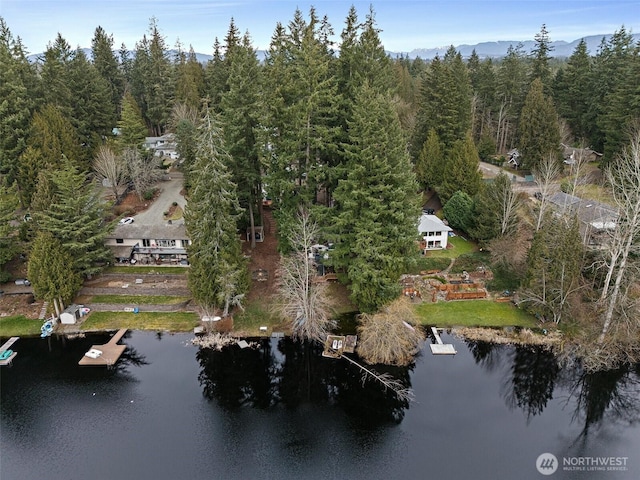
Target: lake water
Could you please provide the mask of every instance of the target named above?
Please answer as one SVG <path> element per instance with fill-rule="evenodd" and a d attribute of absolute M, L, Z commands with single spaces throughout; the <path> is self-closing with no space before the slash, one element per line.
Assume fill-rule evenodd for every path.
<path fill-rule="evenodd" d="M 13 348 L 19 352 L 12 366 L 1 369 L 0 478 L 4 480 L 63 479 L 396 479 L 541 479 L 536 461 L 543 452 L 555 455 L 557 471 L 547 478 L 594 479 L 640 479 L 640 365 L 587 376 L 577 368 L 559 368 L 554 358 L 544 351 L 470 343 L 443 334 L 444 343 L 455 343 L 456 356 L 432 356 L 427 345 L 412 369 L 387 369 L 413 390 L 415 400 L 407 405 L 373 381 L 362 383 L 360 372 L 346 361 L 322 358 L 318 349 L 282 339 L 264 340 L 256 350 L 233 347 L 218 353 L 189 345 L 190 336 L 132 332 L 121 341 L 130 346 L 115 370 L 76 365 L 92 344 L 106 343 L 108 336 L 95 336 L 63 342 L 52 338 L 50 352 L 45 339 L 20 339 Z M 619 470 L 609 471 L 603 461 Z"/>

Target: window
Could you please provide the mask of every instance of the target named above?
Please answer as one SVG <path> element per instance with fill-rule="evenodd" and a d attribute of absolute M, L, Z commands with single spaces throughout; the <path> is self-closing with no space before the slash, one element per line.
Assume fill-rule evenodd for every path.
<path fill-rule="evenodd" d="M 142 241 L 143 247 L 150 247 L 150 240 L 148 239 L 143 239 Z"/>
<path fill-rule="evenodd" d="M 156 239 L 156 245 L 159 247 L 164 247 L 162 248 L 170 247 L 174 247 L 176 246 L 176 242 L 177 241 L 173 240 L 158 239 L 157 241 Z"/>
<path fill-rule="evenodd" d="M 123 244 L 124 242 L 124 240 L 120 238 L 117 238 L 116 241 L 117 244 Z"/>

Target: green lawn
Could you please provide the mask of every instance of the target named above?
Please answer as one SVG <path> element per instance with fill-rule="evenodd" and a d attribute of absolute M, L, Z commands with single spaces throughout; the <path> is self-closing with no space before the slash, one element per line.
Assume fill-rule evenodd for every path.
<path fill-rule="evenodd" d="M 41 331 L 41 328 L 44 322 L 40 320 L 29 319 L 23 316 L 11 316 L 0 318 L 0 337 L 5 338 L 13 336 L 30 336 L 39 335 Z"/>
<path fill-rule="evenodd" d="M 82 324 L 81 329 L 88 331 L 96 331 L 111 330 L 123 328 L 138 330 L 168 331 L 175 332 L 191 332 L 193 328 L 199 324 L 199 317 L 196 313 L 188 312 L 141 312 L 137 313 L 123 312 L 92 312 Z"/>
<path fill-rule="evenodd" d="M 86 303 L 124 304 L 169 305 L 179 304 L 188 301 L 191 297 L 179 296 L 157 295 L 95 295 L 85 302 Z"/>
<path fill-rule="evenodd" d="M 233 329 L 235 334 L 240 334 L 244 336 L 260 336 L 269 335 L 275 331 L 280 332 L 284 331 L 285 326 L 279 316 L 269 310 L 270 304 L 261 303 L 256 301 L 245 306 L 245 309 L 234 315 L 234 325 Z M 267 332 L 260 331 L 260 326 L 267 326 Z"/>
<path fill-rule="evenodd" d="M 471 300 L 469 301 L 459 301 L 431 303 L 424 303 L 416 306 L 416 311 L 421 322 L 426 325 L 434 325 L 440 327 L 467 326 L 476 326 L 497 327 L 512 326 L 533 327 L 537 325 L 536 318 L 508 303 L 499 303 L 487 300 Z"/>
<path fill-rule="evenodd" d="M 187 274 L 188 270 L 188 267 L 171 266 L 112 266 L 105 269 L 104 273 L 134 274 Z"/>
<path fill-rule="evenodd" d="M 454 247 L 441 250 L 428 251 L 426 255 L 427 258 L 456 258 L 461 255 L 473 252 L 477 250 L 477 245 L 473 242 L 466 240 L 460 236 L 453 237 L 448 237 L 448 243 Z"/>

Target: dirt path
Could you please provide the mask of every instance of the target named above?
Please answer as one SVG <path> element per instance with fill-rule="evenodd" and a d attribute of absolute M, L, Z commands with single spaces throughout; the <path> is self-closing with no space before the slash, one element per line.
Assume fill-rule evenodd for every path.
<path fill-rule="evenodd" d="M 256 248 L 251 250 L 250 241 L 243 242 L 243 254 L 250 256 L 249 271 L 252 277 L 251 287 L 246 299 L 250 302 L 259 299 L 264 299 L 267 303 L 277 290 L 277 277 L 280 260 L 280 256 L 277 250 L 277 240 L 276 235 L 277 231 L 276 224 L 270 209 L 265 208 L 263 213 L 264 223 L 264 242 L 256 242 Z"/>

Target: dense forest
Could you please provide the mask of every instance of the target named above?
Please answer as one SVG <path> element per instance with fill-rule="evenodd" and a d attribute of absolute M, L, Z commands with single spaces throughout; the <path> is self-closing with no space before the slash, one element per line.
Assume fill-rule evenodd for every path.
<path fill-rule="evenodd" d="M 259 224 L 265 195 L 273 201 L 283 254 L 296 248 L 289 240 L 303 210 L 310 213 L 320 227 L 317 241 L 334 243 L 333 266 L 346 274 L 353 300 L 363 312 L 375 312 L 399 295 L 398 277 L 419 260 L 415 230 L 424 191 L 436 191 L 453 226 L 479 242 L 492 255 L 493 267 L 511 278 L 532 312 L 544 319 L 582 322 L 588 334 L 621 340 L 637 334 L 637 280 L 638 211 L 620 211 L 621 224 L 631 225 L 618 250 L 587 251 L 582 244 L 576 219 L 558 219 L 541 205 L 530 205 L 513 192 L 510 180 L 502 174 L 490 185 L 481 180 L 479 160 L 501 162 L 514 147 L 520 152 L 520 168 L 553 182 L 562 168 L 561 144 L 592 149 L 602 154 L 600 166 L 615 199 L 627 197 L 639 180 L 619 174 L 639 155 L 633 134 L 640 118 L 640 50 L 623 26 L 591 53 L 582 41 L 568 59 L 551 60 L 550 34 L 544 25 L 535 38 L 536 48 L 528 56 L 515 44 L 502 59 L 463 58 L 453 47 L 432 62 L 386 55 L 372 9 L 362 19 L 352 7 L 339 34 L 316 10 L 296 11 L 289 23 L 276 24 L 264 62 L 258 60 L 249 32 L 243 34 L 232 20 L 223 39 L 213 39 L 213 58 L 205 64 L 198 63 L 194 50 L 179 43 L 170 48 L 155 19 L 133 49 L 125 45 L 115 50 L 112 36 L 97 26 L 89 55 L 70 46 L 60 33 L 35 63 L 30 62 L 23 46 L 0 17 L 0 234 L 3 266 L 21 247 L 11 239 L 18 235 L 30 251 L 35 276 L 41 263 L 56 271 L 37 293 L 71 299 L 82 279 L 98 271 L 109 255 L 103 240 L 111 225 L 94 187 L 95 178 L 107 178 L 113 186 L 125 182 L 143 196 L 153 182 L 159 166 L 142 148 L 144 137 L 175 133 L 189 194 L 188 229 L 193 241 L 191 287 L 197 301 L 229 310 L 247 284 L 235 231 Z M 18 211 L 33 218 L 18 229 L 10 221 Z"/>

